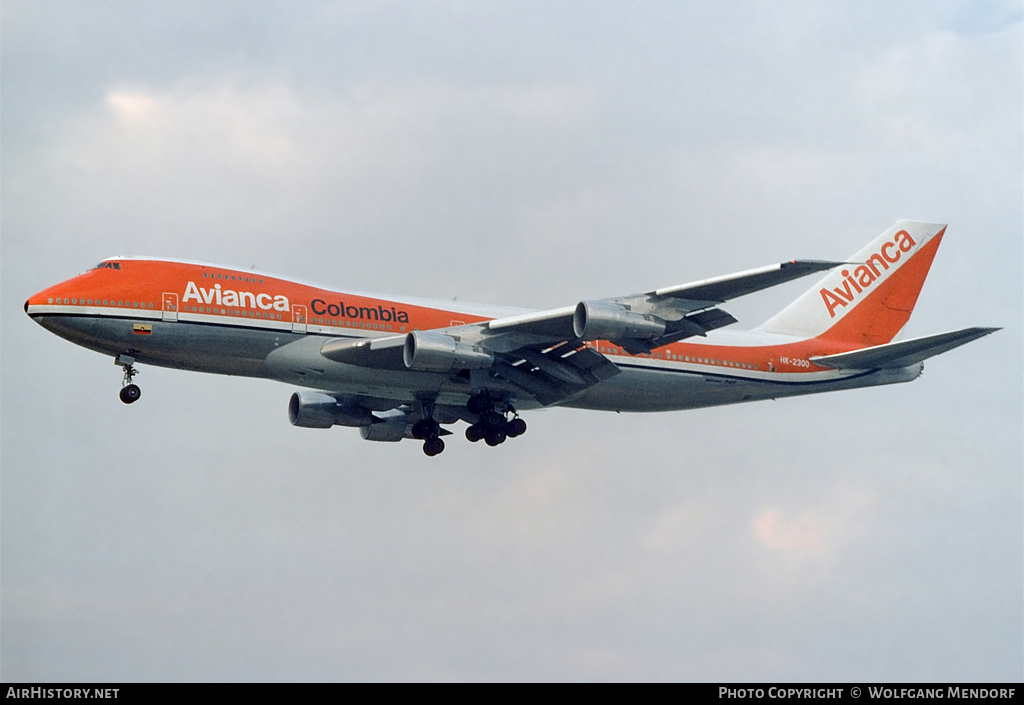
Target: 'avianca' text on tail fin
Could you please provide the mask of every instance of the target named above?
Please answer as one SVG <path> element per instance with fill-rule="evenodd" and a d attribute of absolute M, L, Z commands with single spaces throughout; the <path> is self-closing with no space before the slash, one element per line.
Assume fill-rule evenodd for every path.
<path fill-rule="evenodd" d="M 846 264 L 834 270 L 790 305 L 762 325 L 758 330 L 806 338 L 818 338 L 852 347 L 866 347 L 888 343 L 898 334 L 910 317 L 946 227 L 942 225 L 900 220 L 864 248 L 850 258 Z"/>
<path fill-rule="evenodd" d="M 31 296 L 24 311 L 46 329 L 83 346 L 112 356 L 124 372 L 120 398 L 125 404 L 138 402 L 142 391 L 133 381 L 137 364 L 273 379 L 307 389 L 294 392 L 287 408 L 291 424 L 304 428 L 359 427 L 362 438 L 373 441 L 420 440 L 428 457 L 444 451 L 447 425 L 466 421 L 465 438 L 494 447 L 527 431 L 520 411 L 556 405 L 597 410 L 648 412 L 689 409 L 906 382 L 919 376 L 925 360 L 991 333 L 995 328 L 972 328 L 891 343 L 910 316 L 946 227 L 901 220 L 847 261 L 795 260 L 631 295 L 594 299 L 540 311 L 340 291 L 256 272 L 204 263 L 152 258 L 111 258 L 85 273 Z M 830 274 L 756 331 L 719 330 L 738 322 L 721 304 L 811 274 Z"/>

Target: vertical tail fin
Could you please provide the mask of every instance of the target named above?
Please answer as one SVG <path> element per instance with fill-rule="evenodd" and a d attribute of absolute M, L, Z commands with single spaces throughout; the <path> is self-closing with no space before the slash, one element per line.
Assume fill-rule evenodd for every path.
<path fill-rule="evenodd" d="M 908 321 L 945 230 L 946 225 L 900 220 L 851 258 L 849 264 L 832 272 L 779 313 L 760 326 L 758 330 L 807 338 L 820 337 L 860 347 L 889 343 Z"/>

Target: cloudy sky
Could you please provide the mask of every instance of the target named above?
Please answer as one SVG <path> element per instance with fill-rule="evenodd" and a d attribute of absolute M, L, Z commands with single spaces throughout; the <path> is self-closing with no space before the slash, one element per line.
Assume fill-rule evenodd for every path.
<path fill-rule="evenodd" d="M 1021 680 L 1024 676 L 1024 487 L 1022 481 L 1023 44 L 1020 2 L 419 2 L 152 2 L 5 0 L 2 9 L 2 645 L 0 675 L 5 681 L 178 680 Z M 528 414 L 529 434 L 495 449 L 455 441 L 440 457 L 427 460 L 416 443 L 374 444 L 351 429 L 297 429 L 287 423 L 288 386 L 142 367 L 143 399 L 129 408 L 117 400 L 120 372 L 108 359 L 47 334 L 20 310 L 26 296 L 115 254 L 154 254 L 235 264 L 350 289 L 544 308 L 689 281 L 797 257 L 842 259 L 902 217 L 950 224 L 906 337 L 986 324 L 1006 330 L 930 361 L 921 380 L 905 385 L 699 411 L 643 415 L 551 410 Z M 754 327 L 810 285 L 806 280 L 730 304 L 742 327 Z"/>

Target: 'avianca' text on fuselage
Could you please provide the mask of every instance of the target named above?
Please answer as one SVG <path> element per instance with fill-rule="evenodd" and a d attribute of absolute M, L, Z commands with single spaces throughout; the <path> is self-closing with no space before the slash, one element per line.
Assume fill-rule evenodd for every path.
<path fill-rule="evenodd" d="M 238 291 L 227 289 L 222 289 L 220 284 L 215 284 L 213 288 L 207 289 L 198 286 L 192 281 L 188 281 L 182 300 L 183 304 L 193 300 L 197 303 L 239 307 L 256 308 L 267 310 L 289 311 L 289 299 L 283 295 L 272 295 L 265 293 L 258 294 L 248 291 Z"/>
<path fill-rule="evenodd" d="M 831 317 L 835 317 L 837 307 L 845 307 L 853 303 L 856 298 L 867 290 L 880 277 L 882 272 L 888 270 L 890 265 L 899 262 L 902 253 L 907 253 L 914 249 L 916 242 L 906 230 L 900 230 L 892 241 L 883 243 L 880 249 L 869 257 L 866 263 L 859 266 L 851 273 L 847 268 L 841 271 L 844 278 L 842 287 L 828 288 L 820 288 L 820 294 Z"/>
<path fill-rule="evenodd" d="M 465 438 L 496 446 L 527 431 L 520 411 L 555 406 L 612 411 L 650 412 L 689 409 L 911 381 L 920 374 L 924 360 L 993 332 L 994 328 L 973 328 L 892 343 L 909 318 L 946 227 L 942 225 L 900 220 L 846 261 L 794 260 L 687 284 L 538 311 L 408 299 L 346 292 L 204 263 L 154 258 L 112 257 L 90 271 L 36 293 L 25 302 L 25 313 L 52 333 L 112 357 L 124 371 L 120 399 L 127 404 L 139 400 L 142 391 L 133 382 L 137 364 L 277 380 L 302 388 L 291 396 L 287 414 L 292 425 L 305 428 L 357 427 L 366 441 L 420 440 L 429 457 L 442 452 L 448 425 L 466 422 Z M 825 277 L 754 331 L 720 331 L 737 320 L 717 304 L 817 272 Z"/>

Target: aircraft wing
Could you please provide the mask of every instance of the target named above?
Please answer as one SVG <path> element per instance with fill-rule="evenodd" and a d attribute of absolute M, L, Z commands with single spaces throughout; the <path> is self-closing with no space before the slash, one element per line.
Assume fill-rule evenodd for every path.
<path fill-rule="evenodd" d="M 574 306 L 492 320 L 486 324 L 490 346 L 512 349 L 518 344 L 528 344 L 570 339 L 590 340 L 607 339 L 634 353 L 649 352 L 654 348 L 736 322 L 732 315 L 714 307 L 728 300 L 835 267 L 843 263 L 814 260 L 793 260 L 788 262 L 638 294 L 581 302 Z"/>
<path fill-rule="evenodd" d="M 832 268 L 842 263 L 811 260 L 797 260 L 635 295 L 584 301 L 572 306 L 496 319 L 484 322 L 364 340 L 338 339 L 326 341 L 320 351 L 324 357 L 339 362 L 386 369 L 457 373 L 466 370 L 485 370 L 512 383 L 545 405 L 554 404 L 620 372 L 618 367 L 587 342 L 607 340 L 633 354 L 644 354 L 666 344 L 732 324 L 737 319 L 715 306 L 724 301 Z"/>
<path fill-rule="evenodd" d="M 956 331 L 922 337 L 900 342 L 890 343 L 845 353 L 810 358 L 810 362 L 817 365 L 837 369 L 852 369 L 856 370 L 894 368 L 904 367 L 923 361 L 928 358 L 948 351 L 999 330 L 999 328 L 988 328 L 974 327 Z"/>
<path fill-rule="evenodd" d="M 522 343 L 512 350 L 491 351 L 480 338 L 484 323 L 451 328 L 414 332 L 410 334 L 369 339 L 330 339 L 319 349 L 322 356 L 333 361 L 380 369 L 432 371 L 456 374 L 464 370 L 484 370 L 511 383 L 544 405 L 554 404 L 618 373 L 620 369 L 600 353 L 577 340 L 563 340 L 556 343 Z M 479 344 L 471 344 L 466 340 L 477 340 Z"/>

